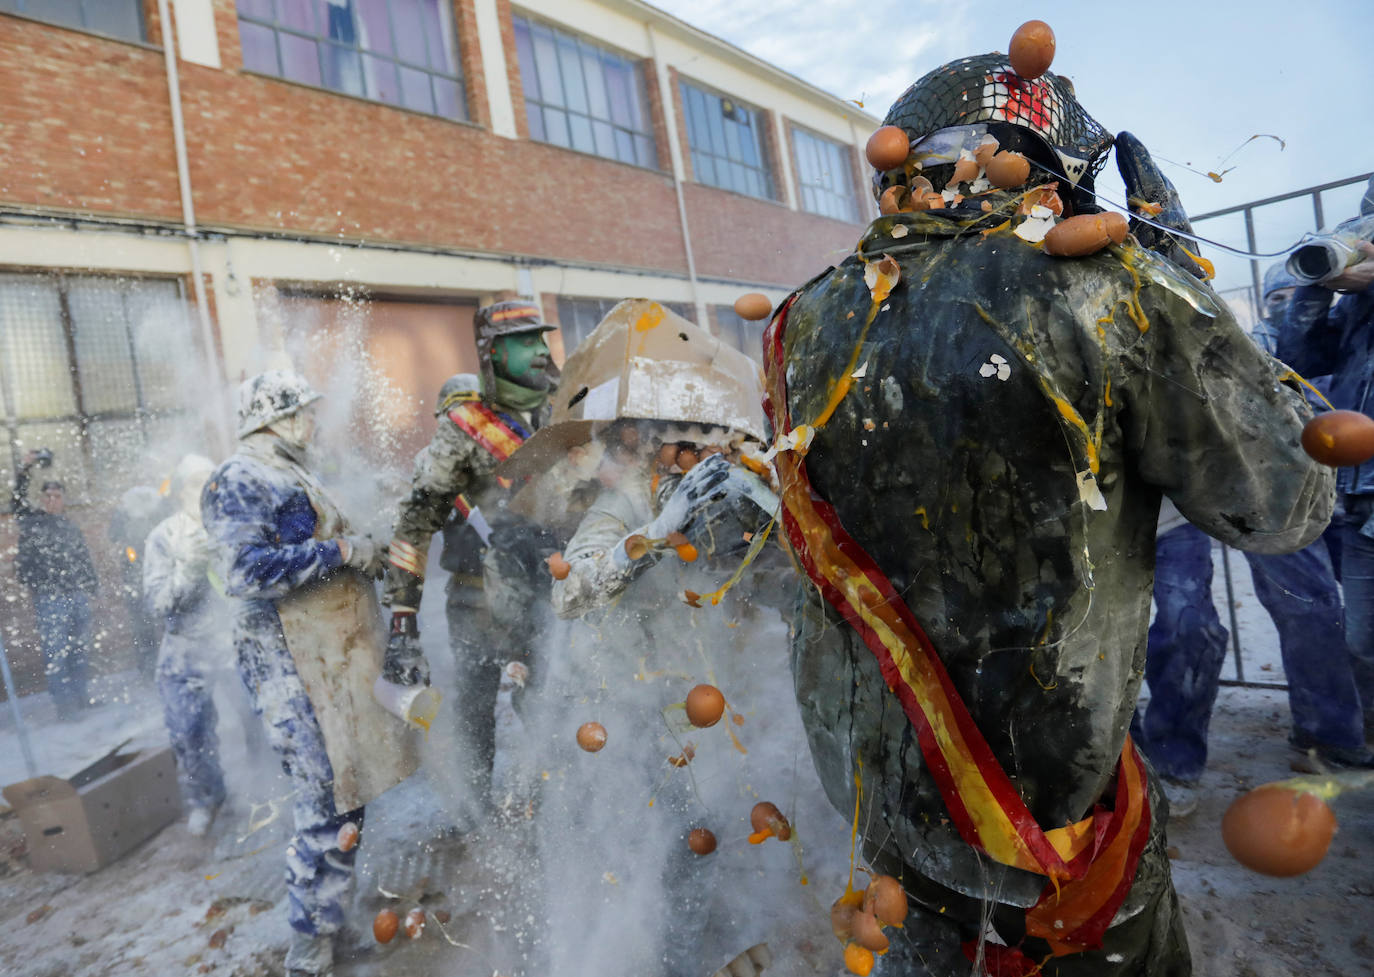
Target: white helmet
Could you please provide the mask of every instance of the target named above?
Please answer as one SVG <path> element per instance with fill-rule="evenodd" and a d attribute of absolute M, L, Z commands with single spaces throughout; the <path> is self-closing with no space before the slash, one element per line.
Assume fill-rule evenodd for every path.
<path fill-rule="evenodd" d="M 271 370 L 257 375 L 244 382 L 239 389 L 237 414 L 238 420 L 237 437 L 242 438 L 292 414 L 321 398 L 321 394 L 314 390 L 303 376 L 291 370 Z"/>

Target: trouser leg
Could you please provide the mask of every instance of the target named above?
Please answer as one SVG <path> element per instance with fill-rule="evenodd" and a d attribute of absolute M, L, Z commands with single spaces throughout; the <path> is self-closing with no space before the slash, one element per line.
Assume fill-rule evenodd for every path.
<path fill-rule="evenodd" d="M 225 798 L 225 784 L 220 760 L 217 730 L 218 718 L 210 684 L 200 670 L 192 668 L 178 669 L 160 666 L 155 676 L 171 744 L 177 760 L 179 781 L 187 807 L 218 808 Z"/>
<path fill-rule="evenodd" d="M 1181 780 L 1199 779 L 1206 765 L 1208 728 L 1225 657 L 1228 634 L 1219 619 L 1212 596 L 1211 539 L 1190 524 L 1165 533 L 1158 538 L 1154 595 L 1158 610 L 1149 632 L 1146 670 L 1151 696 L 1139 728 L 1144 737 L 1140 745 L 1160 775 Z"/>
<path fill-rule="evenodd" d="M 295 830 L 287 848 L 288 921 L 294 930 L 309 935 L 330 935 L 342 926 L 351 894 L 358 846 L 345 853 L 337 848 L 337 831 L 346 821 L 362 826 L 365 811 L 336 812 L 333 791 L 333 771 L 325 749 L 323 736 L 310 701 L 285 647 L 264 647 L 257 641 L 239 642 L 240 670 L 266 728 L 268 741 L 278 755 L 293 785 L 292 808 Z"/>
<path fill-rule="evenodd" d="M 1345 640 L 1363 709 L 1366 730 L 1374 726 L 1374 540 L 1360 533 L 1360 519 L 1354 519 L 1343 527 L 1342 546 L 1342 580 L 1345 602 Z"/>
<path fill-rule="evenodd" d="M 89 634 L 89 606 L 86 596 L 78 591 L 35 595 L 34 602 L 49 688 L 60 716 L 67 717 L 89 704 L 88 691 L 88 666 L 86 652 Z"/>
<path fill-rule="evenodd" d="M 1272 618 L 1278 632 L 1295 733 L 1299 742 L 1344 747 L 1363 747 L 1364 739 L 1361 705 L 1345 643 L 1341 601 L 1326 547 L 1319 541 L 1296 553 L 1276 555 L 1246 553 L 1257 596 Z"/>
<path fill-rule="evenodd" d="M 491 773 L 495 747 L 494 709 L 502 664 L 513 656 L 494 626 L 481 588 L 451 585 L 448 589 L 446 608 L 451 646 L 455 659 L 455 700 L 464 703 L 458 721 L 468 749 L 466 774 L 476 795 L 485 801 L 490 799 Z"/>

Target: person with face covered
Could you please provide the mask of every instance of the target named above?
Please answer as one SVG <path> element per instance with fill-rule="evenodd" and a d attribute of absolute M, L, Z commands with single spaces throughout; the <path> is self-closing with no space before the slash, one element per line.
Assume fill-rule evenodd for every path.
<path fill-rule="evenodd" d="M 419 764 L 414 739 L 372 697 L 377 676 L 416 667 L 414 660 L 383 660 L 385 645 L 372 577 L 381 573 L 383 548 L 367 536 L 354 534 L 344 513 L 310 468 L 308 446 L 314 431 L 313 403 L 321 397 L 302 376 L 287 369 L 255 375 L 239 388 L 238 451 L 212 473 L 201 497 L 201 516 L 214 551 L 212 566 L 234 603 L 234 641 L 240 675 L 294 789 L 292 803 L 295 831 L 287 848 L 287 886 L 292 940 L 285 960 L 289 977 L 332 973 L 335 936 L 345 921 L 365 803 L 412 773 Z"/>
<path fill-rule="evenodd" d="M 200 495 L 215 465 L 207 458 L 192 454 L 181 459 L 172 475 L 171 496 L 178 509 L 155 526 L 142 546 L 142 592 L 151 612 L 164 620 L 165 626 L 157 657 L 155 676 L 169 737 L 176 759 L 188 830 L 194 836 L 204 836 L 225 797 L 224 777 L 219 755 L 218 716 L 212 695 L 214 674 L 227 654 L 229 643 L 223 639 L 223 601 L 214 591 L 208 575 L 211 547 L 200 517 Z"/>
<path fill-rule="evenodd" d="M 619 303 L 568 360 L 552 420 L 511 463 L 511 474 L 549 463 L 515 501 L 571 535 L 560 557 L 551 557 L 553 610 L 564 622 L 554 627 L 544 683 L 525 723 L 553 741 L 540 751 L 535 820 L 546 878 L 540 937 L 553 972 L 572 977 L 612 972 L 698 977 L 729 964 L 729 973 L 754 974 L 747 954 L 729 963 L 741 949 L 766 942 L 781 956 L 784 929 L 801 915 L 791 853 L 783 843 L 748 846 L 750 809 L 759 800 L 776 802 L 797 818 L 796 804 L 823 802 L 816 780 L 793 774 L 802 736 L 796 708 L 779 708 L 789 694 L 783 627 L 763 604 L 795 579 L 766 535 L 776 496 L 743 462 L 743 453 L 759 447 L 764 432 L 756 367 L 746 356 L 656 303 L 638 298 Z M 695 729 L 685 720 L 684 699 L 696 684 L 715 685 L 733 710 L 715 728 Z M 588 720 L 605 728 L 605 747 L 589 755 L 573 735 Z M 712 830 L 720 849 L 696 855 L 686 841 L 693 828 Z M 709 596 L 738 572 L 741 579 L 715 603 Z M 819 831 L 807 807 L 800 819 L 807 831 Z"/>
<path fill-rule="evenodd" d="M 29 451 L 23 458 L 15 476 L 12 503 L 19 531 L 15 565 L 17 579 L 31 591 L 49 688 L 60 720 L 75 720 L 79 711 L 91 705 L 88 692 L 90 629 L 90 599 L 97 592 L 98 580 L 82 530 L 66 515 L 64 484 L 55 478 L 43 481 L 41 507 L 35 507 L 28 494 L 32 466 L 52 464 L 50 451 Z"/>
<path fill-rule="evenodd" d="M 512 486 L 496 477 L 493 470 L 545 423 L 555 373 L 544 334 L 552 328 L 529 301 L 502 301 L 479 309 L 473 318 L 480 372 L 475 385 L 463 374 L 446 382 L 436 409 L 439 420 L 435 436 L 416 458 L 410 493 L 400 502 L 389 548 L 383 602 L 391 607 L 390 660 L 403 664 L 389 676 L 400 684 L 426 680 L 416 617 L 424 590 L 429 544 L 436 531 L 444 534 L 440 566 L 448 572 L 446 610 L 450 641 L 457 667 L 456 686 L 463 700 L 461 727 L 468 744 L 466 774 L 481 805 L 489 801 L 494 744 L 494 707 L 504 664 L 527 658 L 534 622 L 530 609 L 548 585 L 541 559 L 556 546 L 535 525 L 507 514 L 504 507 Z"/>
<path fill-rule="evenodd" d="M 884 209 L 846 260 L 784 300 L 764 336 L 767 404 L 777 434 L 784 531 L 812 582 L 795 620 L 793 675 L 815 762 L 834 806 L 858 814 L 864 855 L 875 870 L 899 878 L 912 910 L 872 973 L 962 975 L 980 967 L 1000 975 L 1187 975 L 1192 969 L 1166 852 L 1167 800 L 1128 734 L 1145 660 L 1157 518 L 1164 496 L 1205 533 L 1245 550 L 1290 552 L 1316 539 L 1331 514 L 1332 476 L 1298 444 L 1309 411 L 1297 383 L 1249 340 L 1218 295 L 1190 274 L 1193 264 L 1171 230 L 1186 231 L 1186 213 L 1143 147 L 1127 132 L 1113 138 L 1084 111 L 1066 80 L 1046 70 L 1023 78 L 1004 54 L 990 53 L 943 64 L 913 84 L 887 113 L 903 154 L 878 155 Z M 1092 183 L 1114 141 L 1127 192 L 1154 223 L 1100 213 Z"/>

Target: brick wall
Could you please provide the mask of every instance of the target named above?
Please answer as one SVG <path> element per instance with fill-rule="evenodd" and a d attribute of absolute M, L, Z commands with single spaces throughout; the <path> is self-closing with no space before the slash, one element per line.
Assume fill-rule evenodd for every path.
<path fill-rule="evenodd" d="M 214 0 L 222 70 L 180 63 L 183 104 L 197 217 L 204 226 L 291 232 L 512 254 L 686 274 L 686 261 L 671 176 L 539 143 L 496 137 L 479 124 L 457 123 L 243 72 L 234 0 Z M 0 107 L 0 137 L 7 149 L 1 204 L 174 221 L 181 216 L 162 52 L 0 15 L 0 90 L 12 94 Z M 690 184 L 692 234 L 701 274 L 780 284 L 800 282 L 816 269 L 815 248 L 852 244 L 858 229 Z M 486 121 L 484 80 L 476 71 L 471 0 L 454 0 L 475 123 Z M 523 129 L 524 111 L 507 3 L 502 0 L 503 31 L 518 122 Z M 661 108 L 653 112 L 662 136 Z"/>

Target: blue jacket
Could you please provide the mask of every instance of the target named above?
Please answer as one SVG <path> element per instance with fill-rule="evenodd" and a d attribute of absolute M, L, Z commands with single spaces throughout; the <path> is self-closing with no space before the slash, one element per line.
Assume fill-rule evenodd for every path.
<path fill-rule="evenodd" d="M 1332 375 L 1329 398 L 1336 408 L 1356 410 L 1374 418 L 1374 398 L 1371 394 L 1371 383 L 1374 379 L 1374 289 L 1361 293 L 1344 295 L 1332 306 L 1332 290 L 1314 285 L 1298 288 L 1288 306 L 1278 339 L 1278 357 L 1306 376 Z M 1339 469 L 1337 485 L 1340 492 L 1351 494 L 1374 494 L 1374 461 L 1363 465 Z"/>

